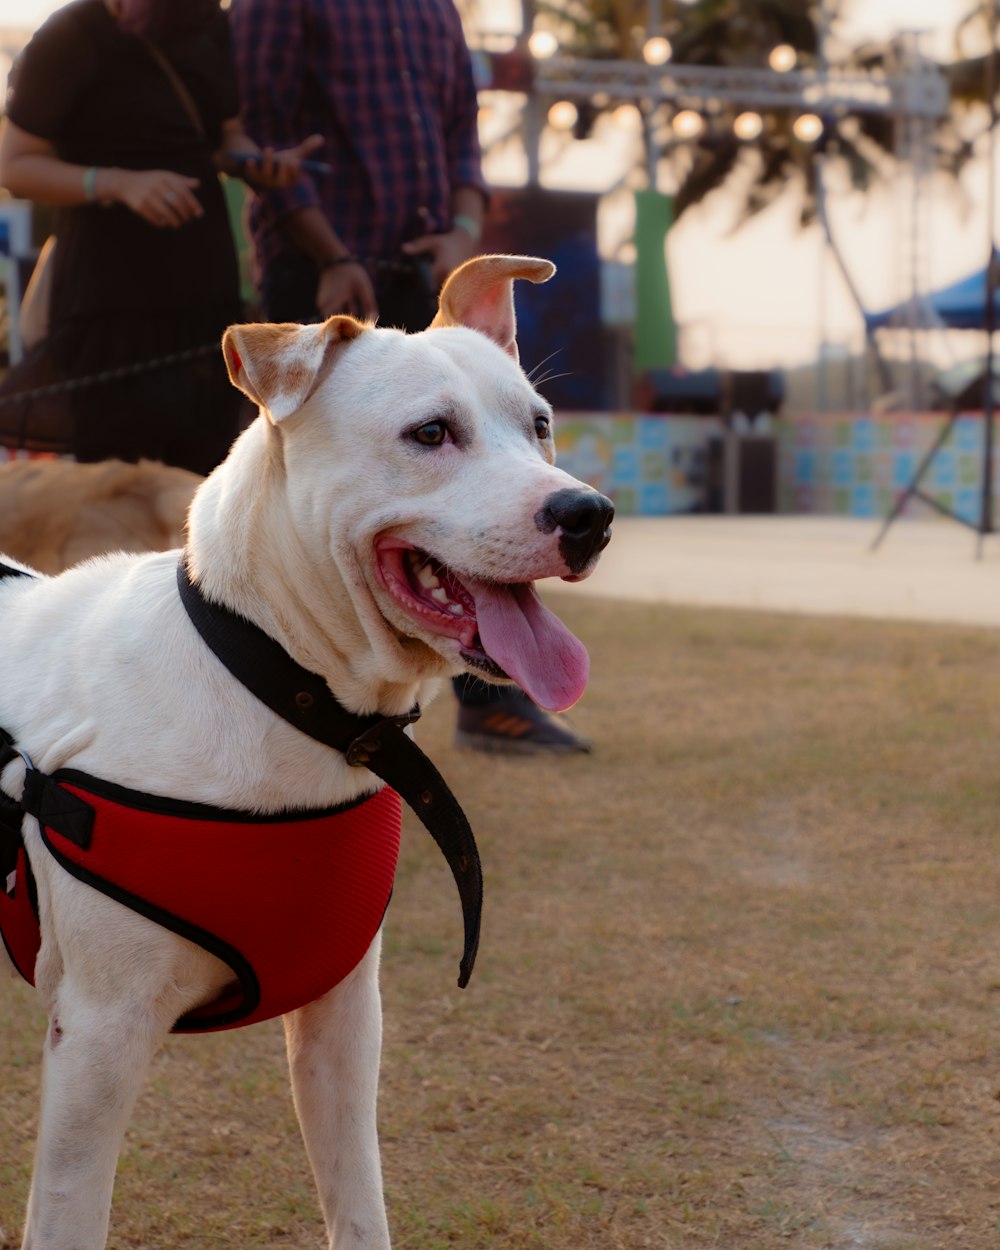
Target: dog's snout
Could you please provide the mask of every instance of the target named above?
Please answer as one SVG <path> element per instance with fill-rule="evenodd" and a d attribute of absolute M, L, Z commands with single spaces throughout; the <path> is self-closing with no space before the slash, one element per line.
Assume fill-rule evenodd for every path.
<path fill-rule="evenodd" d="M 611 500 L 592 489 L 576 489 L 571 488 L 558 491 L 548 497 L 536 516 L 536 524 L 540 530 L 548 533 L 560 529 L 560 549 L 568 567 L 574 573 L 580 572 L 610 541 L 610 526 L 614 516 L 614 506 Z"/>

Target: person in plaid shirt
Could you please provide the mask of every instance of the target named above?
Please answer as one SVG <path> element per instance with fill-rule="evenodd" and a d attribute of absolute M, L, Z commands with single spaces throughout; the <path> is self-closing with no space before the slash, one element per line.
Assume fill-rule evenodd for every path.
<path fill-rule="evenodd" d="M 231 0 L 229 15 L 245 131 L 263 147 L 293 147 L 306 135 L 325 140 L 317 155 L 327 168 L 304 174 L 293 187 L 256 193 L 249 214 L 256 273 L 264 315 L 270 320 L 307 322 L 343 312 L 414 332 L 427 328 L 436 311 L 438 290 L 449 273 L 476 252 L 486 199 L 477 126 L 478 105 L 470 55 L 454 0 Z M 454 680 L 460 708 L 456 742 L 476 749 L 513 752 L 589 750 L 589 744 L 514 688 L 497 688 L 464 676 Z"/>
<path fill-rule="evenodd" d="M 274 320 L 312 320 L 345 311 L 415 331 L 424 328 L 434 314 L 436 291 L 450 271 L 473 254 L 480 236 L 485 197 L 477 129 L 477 100 L 470 59 L 454 0 L 232 0 L 229 13 L 245 128 L 251 136 L 322 135 L 325 146 L 316 154 L 330 169 L 306 174 L 291 189 L 255 196 L 249 211 L 256 269 L 265 315 Z"/>

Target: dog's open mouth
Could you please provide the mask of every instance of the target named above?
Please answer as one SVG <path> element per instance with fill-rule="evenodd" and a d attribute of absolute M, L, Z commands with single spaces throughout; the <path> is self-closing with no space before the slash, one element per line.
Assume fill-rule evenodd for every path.
<path fill-rule="evenodd" d="M 494 676 L 512 678 L 540 707 L 560 711 L 572 706 L 582 695 L 589 675 L 589 661 L 585 647 L 541 601 L 532 582 L 501 584 L 483 581 L 456 573 L 430 554 L 390 536 L 382 536 L 376 544 L 377 566 L 384 588 L 409 617 L 435 635 L 456 639 L 462 657 L 470 667 Z"/>

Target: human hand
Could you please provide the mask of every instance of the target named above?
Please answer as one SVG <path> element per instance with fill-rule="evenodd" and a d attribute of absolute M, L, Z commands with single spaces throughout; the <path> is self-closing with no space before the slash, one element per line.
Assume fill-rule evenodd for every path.
<path fill-rule="evenodd" d="M 203 216 L 204 211 L 194 191 L 199 185 L 199 180 L 166 170 L 138 171 L 115 169 L 105 189 L 107 197 L 124 205 L 151 225 L 160 228 L 179 228 L 189 221 Z"/>
<path fill-rule="evenodd" d="M 363 319 L 373 320 L 377 317 L 378 309 L 373 285 L 366 269 L 360 261 L 337 262 L 324 268 L 320 273 L 316 297 L 317 310 L 324 318 L 340 313 L 347 313 Z"/>
<path fill-rule="evenodd" d="M 404 244 L 401 250 L 408 255 L 424 255 L 429 256 L 431 279 L 435 289 L 440 289 L 448 275 L 476 253 L 476 243 L 468 232 L 461 228 L 456 228 L 449 232 L 427 235 Z"/>
<path fill-rule="evenodd" d="M 268 146 L 262 149 L 258 157 L 244 160 L 239 175 L 254 189 L 283 189 L 295 183 L 301 175 L 301 163 L 325 144 L 323 135 L 313 134 L 294 147 L 278 150 Z"/>

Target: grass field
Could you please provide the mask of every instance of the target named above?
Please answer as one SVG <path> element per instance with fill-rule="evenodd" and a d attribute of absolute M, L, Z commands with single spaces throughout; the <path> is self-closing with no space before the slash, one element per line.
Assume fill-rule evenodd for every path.
<path fill-rule="evenodd" d="M 984 1250 L 1000 1244 L 1000 854 L 1000 633 L 582 602 L 566 595 L 557 606 L 591 648 L 595 676 L 573 722 L 596 740 L 594 755 L 559 761 L 476 757 L 451 749 L 452 705 L 444 696 L 424 718 L 419 738 L 460 795 L 478 833 L 487 883 L 482 951 L 470 989 L 456 990 L 461 914 L 447 868 L 428 836 L 411 821 L 387 926 L 383 974 L 386 1026 L 380 1117 L 387 1197 L 396 1250 L 703 1250 L 817 1250 Z M 286 1085 L 280 1025 L 170 1042 L 158 1057 L 123 1151 L 110 1244 L 118 1248 L 320 1248 L 323 1232 Z M 15 1246 L 29 1179 L 43 1023 L 23 986 L 0 986 L 0 1221 Z"/>

